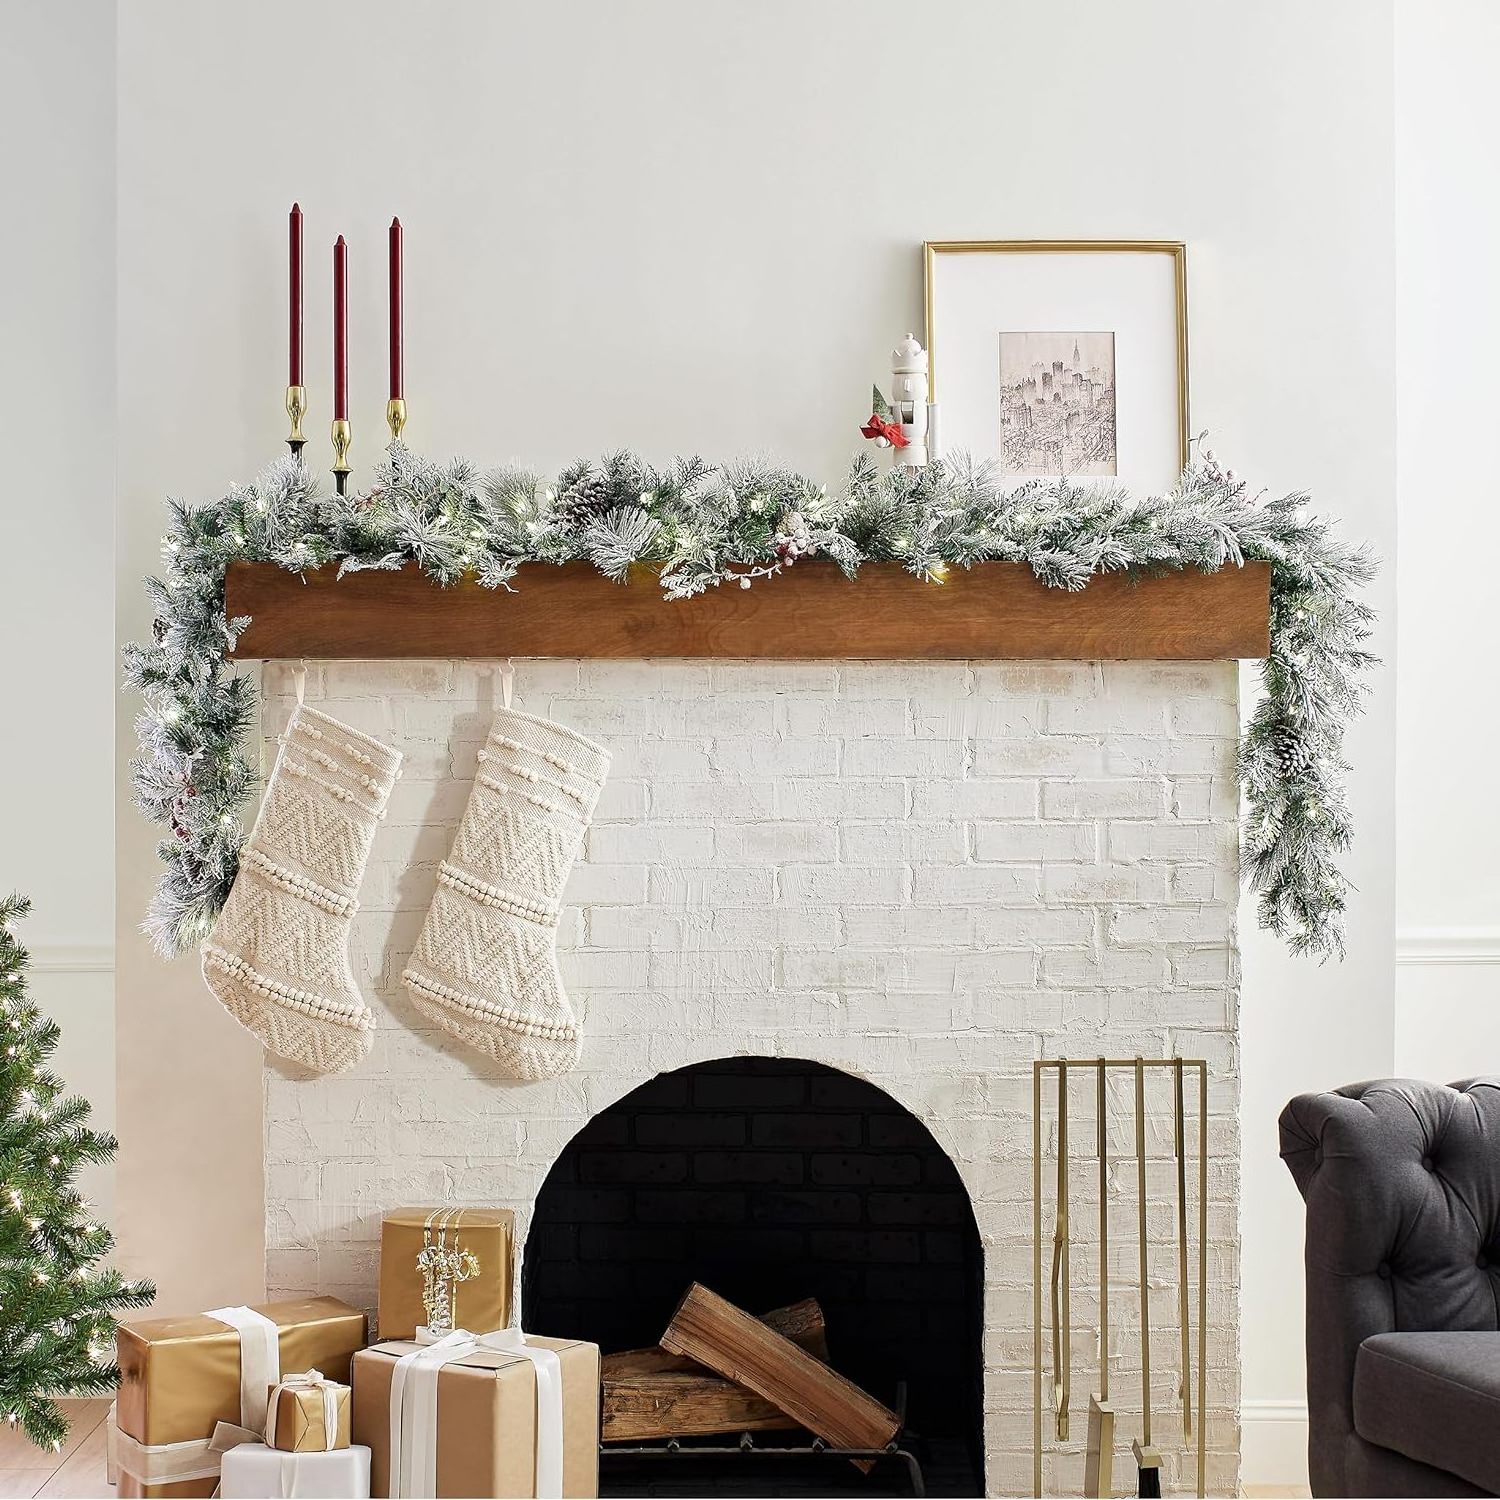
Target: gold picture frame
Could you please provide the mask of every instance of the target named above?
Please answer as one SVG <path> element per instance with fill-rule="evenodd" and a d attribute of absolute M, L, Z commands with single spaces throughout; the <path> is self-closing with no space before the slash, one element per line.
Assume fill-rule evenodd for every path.
<path fill-rule="evenodd" d="M 1175 301 L 1175 334 L 1179 468 L 1187 467 L 1191 438 L 1189 399 L 1186 247 L 1184 242 L 1161 240 L 941 240 L 923 242 L 925 331 L 929 363 L 929 400 L 940 403 L 939 358 L 941 343 L 934 315 L 934 283 L 940 257 L 981 255 L 1140 254 L 1166 255 L 1171 258 Z"/>

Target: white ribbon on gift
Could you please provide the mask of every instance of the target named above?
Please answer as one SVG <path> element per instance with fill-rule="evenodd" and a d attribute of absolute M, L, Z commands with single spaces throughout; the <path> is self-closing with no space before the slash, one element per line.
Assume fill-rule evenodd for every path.
<path fill-rule="evenodd" d="M 561 1500 L 563 1447 L 561 1368 L 557 1352 L 529 1345 L 519 1328 L 476 1336 L 460 1328 L 439 1341 L 398 1357 L 392 1376 L 390 1403 L 390 1495 L 405 1500 L 436 1500 L 438 1381 L 442 1367 L 482 1351 L 516 1353 L 532 1363 L 536 1378 L 536 1433 L 534 1494 L 537 1500 Z"/>
<path fill-rule="evenodd" d="M 283 1376 L 269 1392 L 263 1432 L 266 1447 L 275 1448 L 275 1431 L 279 1399 L 282 1392 L 315 1389 L 321 1392 L 325 1427 L 325 1451 L 333 1451 L 337 1442 L 339 1393 L 346 1388 L 340 1383 L 326 1379 L 321 1372 L 314 1369 L 303 1373 Z"/>
<path fill-rule="evenodd" d="M 240 1341 L 240 1424 L 218 1422 L 211 1437 L 168 1444 L 144 1444 L 117 1429 L 115 1404 L 111 1404 L 107 1437 L 113 1464 L 143 1484 L 159 1484 L 218 1476 L 223 1452 L 241 1443 L 262 1441 L 269 1389 L 279 1379 L 279 1329 L 273 1321 L 246 1305 L 215 1309 L 206 1314 L 235 1328 Z"/>
<path fill-rule="evenodd" d="M 280 1376 L 279 1329 L 271 1319 L 247 1306 L 237 1305 L 210 1310 L 207 1315 L 229 1324 L 238 1331 L 240 1344 L 240 1426 L 251 1434 L 245 1441 L 260 1441 L 259 1434 L 264 1430 L 269 1391 Z"/>

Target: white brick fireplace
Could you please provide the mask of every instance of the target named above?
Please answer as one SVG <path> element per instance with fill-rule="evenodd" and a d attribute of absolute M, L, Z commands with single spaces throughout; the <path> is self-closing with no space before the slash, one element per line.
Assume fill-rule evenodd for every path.
<path fill-rule="evenodd" d="M 268 1065 L 265 1088 L 268 1279 L 272 1293 L 314 1288 L 373 1305 L 381 1211 L 421 1201 L 513 1205 L 524 1229 L 540 1185 L 562 1149 L 593 1115 L 658 1073 L 737 1054 L 812 1060 L 869 1080 L 924 1122 L 960 1171 L 984 1250 L 984 1455 L 991 1493 L 1029 1492 L 1031 1481 L 1031 1062 L 1039 1056 L 1203 1055 L 1211 1065 L 1209 1493 L 1238 1490 L 1237 782 L 1237 669 L 1234 663 L 603 661 L 517 661 L 516 706 L 559 719 L 609 745 L 614 768 L 565 901 L 562 972 L 587 1034 L 579 1068 L 554 1082 L 520 1087 L 489 1076 L 483 1059 L 421 1024 L 398 982 L 468 791 L 499 681 L 476 662 L 330 663 L 311 669 L 308 701 L 403 749 L 407 760 L 361 898 L 353 963 L 382 1023 L 371 1059 L 347 1076 L 309 1081 Z M 1172 1219 L 1165 1170 L 1151 1228 L 1160 1265 L 1157 1428 L 1176 1490 L 1174 1392 Z M 1075 1166 L 1075 1402 L 1086 1402 L 1094 1362 L 1087 1170 Z M 1116 1167 L 1117 1330 L 1134 1327 L 1133 1162 Z M 1114 1374 L 1123 1443 L 1136 1429 L 1135 1342 L 1120 1336 Z M 289 670 L 264 668 L 266 757 L 291 708 Z M 1048 1462 L 1048 1489 L 1079 1491 L 1082 1405 L 1062 1457 Z M 1173 1139 L 1155 1120 L 1151 1150 L 1165 1158 Z"/>

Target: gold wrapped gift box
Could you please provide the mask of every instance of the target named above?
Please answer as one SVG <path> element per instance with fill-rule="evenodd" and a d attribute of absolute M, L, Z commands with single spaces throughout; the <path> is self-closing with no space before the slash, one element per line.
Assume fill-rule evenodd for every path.
<path fill-rule="evenodd" d="M 436 1494 L 440 1497 L 527 1497 L 535 1495 L 537 1443 L 537 1380 L 534 1365 L 518 1351 L 481 1348 L 440 1370 L 437 1385 L 437 1451 Z M 527 1344 L 558 1353 L 562 1388 L 562 1495 L 568 1500 L 591 1500 L 598 1495 L 599 1351 L 595 1344 L 525 1335 Z M 371 1495 L 390 1496 L 391 1382 L 397 1359 L 419 1347 L 411 1342 L 391 1342 L 361 1351 L 354 1359 L 353 1440 L 372 1449 Z"/>
<path fill-rule="evenodd" d="M 477 1274 L 455 1284 L 453 1327 L 481 1334 L 510 1326 L 511 1316 L 514 1213 L 506 1209 L 413 1207 L 391 1210 L 382 1219 L 378 1316 L 379 1336 L 383 1339 L 409 1339 L 429 1321 L 423 1302 L 424 1281 L 417 1260 L 425 1248 L 438 1243 L 449 1249 L 469 1252 L 477 1263 Z"/>
<path fill-rule="evenodd" d="M 120 1378 L 114 1418 L 119 1432 L 149 1447 L 211 1438 L 217 1423 L 240 1424 L 240 1335 L 229 1325 L 205 1315 L 136 1321 L 120 1325 L 116 1341 Z M 348 1384 L 352 1355 L 365 1344 L 366 1316 L 335 1297 L 320 1297 L 264 1304 L 255 1308 L 277 1325 L 281 1372 L 301 1372 L 316 1368 L 332 1379 Z M 218 1481 L 211 1477 L 157 1484 L 141 1482 L 122 1468 L 117 1493 L 124 1500 L 139 1496 L 212 1497 Z"/>
<path fill-rule="evenodd" d="M 323 1390 L 317 1386 L 272 1387 L 276 1403 L 274 1413 L 268 1413 L 269 1446 L 284 1452 L 320 1452 L 350 1447 L 351 1417 L 351 1389 L 346 1383 L 336 1385 L 336 1413 L 334 1438 L 331 1443 L 327 1440 L 326 1413 Z"/>

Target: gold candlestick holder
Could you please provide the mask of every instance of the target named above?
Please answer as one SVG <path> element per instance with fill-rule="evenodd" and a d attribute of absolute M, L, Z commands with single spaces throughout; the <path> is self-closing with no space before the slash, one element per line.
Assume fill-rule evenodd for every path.
<path fill-rule="evenodd" d="M 306 439 L 301 426 L 303 417 L 307 414 L 307 399 L 305 386 L 299 385 L 288 385 L 285 394 L 285 407 L 291 424 L 290 431 L 286 440 L 289 448 L 294 457 L 301 458 Z"/>
<path fill-rule="evenodd" d="M 352 441 L 352 428 L 348 419 L 335 419 L 331 426 L 331 438 L 335 459 L 332 471 L 334 475 L 337 493 L 343 497 L 347 492 L 347 482 L 351 468 L 347 460 Z"/>
<path fill-rule="evenodd" d="M 399 442 L 407 420 L 406 405 L 403 398 L 392 397 L 387 403 L 386 418 L 392 443 Z"/>

